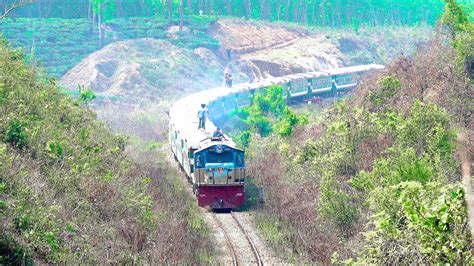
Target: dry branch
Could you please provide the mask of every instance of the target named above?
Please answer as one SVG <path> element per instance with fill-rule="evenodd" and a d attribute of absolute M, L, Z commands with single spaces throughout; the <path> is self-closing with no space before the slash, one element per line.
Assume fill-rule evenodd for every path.
<path fill-rule="evenodd" d="M 8 4 L 5 3 L 3 7 L 3 13 L 0 17 L 0 20 L 5 18 L 13 11 L 24 6 L 37 2 L 39 0 L 15 0 L 11 6 L 9 7 L 8 8 Z"/>

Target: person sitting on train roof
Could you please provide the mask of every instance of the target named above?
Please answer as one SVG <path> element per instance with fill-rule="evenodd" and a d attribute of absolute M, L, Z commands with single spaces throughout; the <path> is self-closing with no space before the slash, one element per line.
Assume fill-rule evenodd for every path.
<path fill-rule="evenodd" d="M 218 126 L 214 132 L 212 137 L 215 138 L 220 138 L 224 137 L 224 136 L 219 127 Z"/>

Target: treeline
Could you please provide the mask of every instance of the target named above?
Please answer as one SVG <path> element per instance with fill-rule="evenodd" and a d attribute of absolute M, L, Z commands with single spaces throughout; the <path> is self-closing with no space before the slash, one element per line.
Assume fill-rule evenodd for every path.
<path fill-rule="evenodd" d="M 92 19 L 97 19 L 97 15 L 101 15 L 103 19 L 143 16 L 157 16 L 171 20 L 193 15 L 230 16 L 273 21 L 284 21 L 300 23 L 306 25 L 340 27 L 345 26 L 357 27 L 362 24 L 367 25 L 410 25 L 422 23 L 435 24 L 443 9 L 443 1 L 435 0 L 359 0 L 355 1 L 345 0 L 38 0 L 35 4 L 15 12 L 12 16 L 21 17 L 40 17 L 81 18 L 88 17 Z M 3 0 L 3 6 L 13 3 L 15 0 Z M 468 0 L 459 1 L 468 3 Z"/>

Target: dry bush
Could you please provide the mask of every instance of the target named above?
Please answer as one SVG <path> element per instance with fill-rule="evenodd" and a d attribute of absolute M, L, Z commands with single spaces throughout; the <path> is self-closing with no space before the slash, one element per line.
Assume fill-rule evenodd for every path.
<path fill-rule="evenodd" d="M 272 137 L 264 139 L 255 136 L 250 146 L 248 167 L 250 175 L 255 178 L 255 183 L 263 187 L 265 191 L 266 200 L 262 208 L 265 217 L 275 217 L 284 225 L 279 229 L 286 232 L 287 246 L 311 261 L 326 264 L 331 263 L 331 256 L 335 252 L 342 258 L 354 258 L 364 245 L 364 238 L 362 233 L 366 231 L 371 214 L 365 202 L 367 195 L 351 186 L 349 180 L 362 171 L 371 172 L 376 159 L 388 157 L 388 148 L 393 147 L 397 138 L 391 130 L 379 131 L 366 115 L 357 116 L 357 109 L 374 114 L 383 114 L 389 110 L 395 110 L 399 114 L 408 114 L 416 101 L 440 104 L 453 116 L 455 122 L 472 129 L 473 92 L 472 87 L 461 70 L 455 52 L 441 37 L 421 48 L 410 58 L 400 58 L 389 64 L 385 70 L 365 78 L 359 88 L 354 92 L 347 105 L 333 107 L 314 122 L 304 127 L 296 129 L 291 138 L 283 139 Z M 330 176 L 337 183 L 336 192 L 348 195 L 350 206 L 357 206 L 357 214 L 350 226 L 342 229 L 329 219 L 320 216 L 317 210 L 321 193 L 321 184 L 324 175 Z M 385 86 L 383 81 L 387 76 L 401 82 L 400 88 L 395 89 L 393 95 L 383 98 L 381 104 L 374 101 L 373 94 L 382 94 Z M 328 127 L 335 121 L 343 121 L 330 131 Z M 343 128 L 348 127 L 348 131 L 338 131 L 338 127 Z M 339 111 L 340 107 L 353 111 Z M 326 155 L 337 156 L 324 159 Z M 312 156 L 319 158 L 313 161 Z M 308 157 L 302 157 L 306 152 Z"/>
<path fill-rule="evenodd" d="M 472 101 L 474 96 L 473 92 L 473 88 L 464 72 L 459 69 L 463 67 L 458 63 L 457 54 L 453 48 L 446 44 L 448 41 L 441 36 L 439 36 L 428 44 L 418 49 L 416 53 L 410 58 L 402 57 L 389 64 L 386 69 L 380 73 L 366 77 L 351 98 L 350 107 L 363 106 L 369 110 L 375 110 L 376 108 L 368 96 L 370 92 L 380 91 L 380 79 L 390 74 L 401 81 L 402 88 L 396 92 L 395 96 L 385 103 L 386 106 L 395 106 L 402 111 L 407 111 L 416 100 L 425 101 L 438 104 L 447 109 L 456 118 L 457 122 L 467 125 L 472 122 L 472 116 L 474 105 Z"/>
<path fill-rule="evenodd" d="M 147 236 L 146 238 L 147 233 L 141 225 L 137 224 L 132 221 L 122 221 L 122 224 L 119 230 L 129 245 L 132 252 L 136 253 L 140 253 L 144 248 L 144 246 L 146 243 Z"/>
<path fill-rule="evenodd" d="M 289 150 L 279 150 L 278 139 L 262 139 L 255 135 L 254 144 L 250 146 L 251 163 L 247 166 L 248 172 L 258 186 L 262 186 L 265 192 L 265 203 L 260 211 L 269 216 L 276 216 L 285 226 L 279 230 L 288 231 L 286 240 L 296 252 L 313 261 L 326 264 L 331 263 L 331 254 L 338 249 L 339 240 L 336 228 L 319 218 L 316 211 L 317 200 L 319 191 L 317 173 L 312 172 L 308 169 L 293 167 L 291 159 L 295 145 L 289 145 Z M 305 129 L 300 128 L 295 133 L 294 143 L 303 142 L 308 135 L 322 133 L 322 127 L 309 127 Z M 277 249 L 286 250 L 281 246 L 276 246 Z"/>
<path fill-rule="evenodd" d="M 78 100 L 74 100 L 61 93 L 53 80 L 45 80 L 38 76 L 33 67 L 25 65 L 21 53 L 5 46 L 2 41 L 0 48 L 0 108 L 2 115 L 0 121 L 0 171 L 1 263 L 9 263 L 122 264 L 147 263 L 151 264 L 168 263 L 200 263 L 207 252 L 212 252 L 207 230 L 189 196 L 183 191 L 181 183 L 176 181 L 178 174 L 167 170 L 164 155 L 155 151 L 136 151 L 136 163 L 124 152 L 127 141 L 122 137 L 112 134 L 107 126 L 96 119 L 96 115 Z M 128 147 L 131 151 L 143 147 Z"/>
<path fill-rule="evenodd" d="M 151 149 L 143 150 L 142 147 L 130 146 L 128 153 L 137 163 L 142 175 L 151 177 L 151 182 L 148 191 L 153 196 L 154 202 L 154 208 L 159 212 L 160 216 L 158 220 L 157 227 L 151 235 L 147 235 L 147 241 L 153 240 L 153 247 L 150 246 L 146 257 L 147 261 L 153 264 L 163 262 L 182 263 L 199 262 L 199 255 L 202 253 L 211 253 L 213 249 L 212 244 L 208 235 L 208 229 L 204 225 L 197 211 L 197 207 L 194 203 L 194 199 L 186 192 L 182 186 L 185 185 L 180 179 L 180 174 L 168 166 L 164 154 L 156 150 Z M 202 227 L 197 229 L 189 226 L 196 220 L 200 221 Z"/>

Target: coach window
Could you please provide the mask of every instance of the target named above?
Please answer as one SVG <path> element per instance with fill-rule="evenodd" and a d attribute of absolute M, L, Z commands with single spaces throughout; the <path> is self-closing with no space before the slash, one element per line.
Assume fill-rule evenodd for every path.
<path fill-rule="evenodd" d="M 174 138 L 177 139 L 177 133 L 178 132 L 174 131 Z"/>
<path fill-rule="evenodd" d="M 184 140 L 181 140 L 181 148 L 184 148 Z"/>

